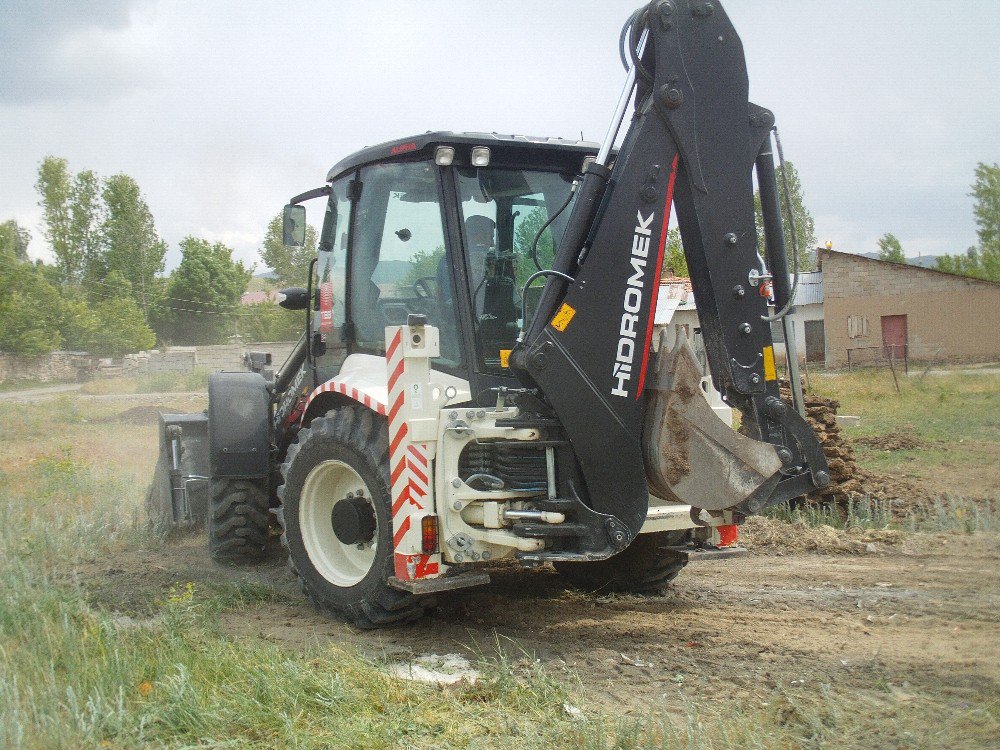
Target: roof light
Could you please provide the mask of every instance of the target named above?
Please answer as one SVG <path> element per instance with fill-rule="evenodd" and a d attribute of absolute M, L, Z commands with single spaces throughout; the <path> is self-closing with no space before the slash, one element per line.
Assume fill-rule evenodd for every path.
<path fill-rule="evenodd" d="M 487 147 L 473 147 L 471 154 L 471 162 L 474 167 L 485 167 L 489 165 L 490 161 L 490 149 Z"/>
<path fill-rule="evenodd" d="M 455 153 L 455 148 L 450 146 L 438 146 L 435 152 L 435 163 L 440 166 L 449 166 L 453 164 Z"/>

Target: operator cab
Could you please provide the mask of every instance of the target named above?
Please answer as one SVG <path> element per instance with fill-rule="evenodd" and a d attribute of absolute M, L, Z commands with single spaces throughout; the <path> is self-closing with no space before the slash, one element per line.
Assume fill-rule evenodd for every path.
<path fill-rule="evenodd" d="M 549 268 L 572 207 L 572 185 L 598 147 L 592 143 L 487 134 L 457 134 L 444 132 L 427 134 L 364 149 L 335 165 L 328 174 L 329 188 L 301 195 L 292 204 L 323 194 L 328 196 L 316 265 L 314 307 L 311 324 L 312 354 L 319 383 L 336 375 L 347 354 L 385 354 L 384 327 L 405 324 L 410 314 L 422 315 L 440 331 L 441 354 L 434 367 L 469 381 L 474 393 L 510 378 L 504 354 L 513 347 L 522 324 L 522 304 L 529 321 L 545 280 L 538 277 L 522 298 L 522 291 L 533 272 Z M 305 232 L 299 206 L 286 206 L 286 223 L 292 234 Z M 535 247 L 532 242 L 544 226 Z"/>

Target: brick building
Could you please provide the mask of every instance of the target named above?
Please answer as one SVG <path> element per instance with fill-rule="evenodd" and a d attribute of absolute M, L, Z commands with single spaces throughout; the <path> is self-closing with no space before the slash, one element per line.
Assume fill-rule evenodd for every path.
<path fill-rule="evenodd" d="M 914 360 L 988 361 L 1000 359 L 1000 284 L 905 264 L 899 264 L 831 250 L 821 250 L 819 256 L 823 287 L 823 308 L 826 361 L 828 367 L 846 366 L 850 349 L 852 361 L 863 361 L 888 355 L 901 359 L 905 355 Z"/>

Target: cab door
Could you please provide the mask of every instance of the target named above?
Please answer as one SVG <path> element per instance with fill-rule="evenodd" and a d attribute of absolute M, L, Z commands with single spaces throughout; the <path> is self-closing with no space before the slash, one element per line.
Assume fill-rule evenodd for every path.
<path fill-rule="evenodd" d="M 437 368 L 464 375 L 461 369 L 465 360 L 450 256 L 445 236 L 438 168 L 432 162 L 379 162 L 361 169 L 353 194 L 357 195 L 350 240 L 348 316 L 350 352 L 385 356 L 385 326 L 406 324 L 409 314 L 423 314 L 440 331 L 441 355 L 433 363 Z"/>
<path fill-rule="evenodd" d="M 350 190 L 351 175 L 332 183 L 320 236 L 314 278 L 315 290 L 310 330 L 316 385 L 337 376 L 347 354 L 347 340 L 344 334 L 346 321 L 347 267 L 349 250 L 351 209 Z"/>

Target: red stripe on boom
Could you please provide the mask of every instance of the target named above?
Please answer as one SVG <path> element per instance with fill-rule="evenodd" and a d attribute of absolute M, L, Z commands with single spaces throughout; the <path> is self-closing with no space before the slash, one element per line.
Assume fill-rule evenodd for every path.
<path fill-rule="evenodd" d="M 640 397 L 643 392 L 647 369 L 651 338 L 653 329 L 666 240 L 669 226 L 669 215 L 673 197 L 675 182 L 679 159 L 679 154 L 675 154 L 671 168 L 664 210 L 664 216 L 661 230 L 656 267 L 650 305 L 643 357 L 638 382 L 636 399 Z"/>

